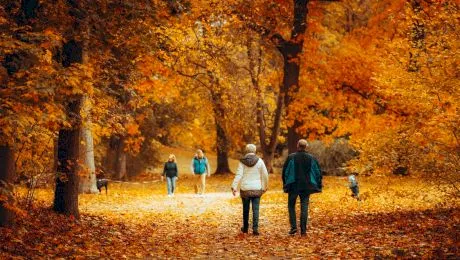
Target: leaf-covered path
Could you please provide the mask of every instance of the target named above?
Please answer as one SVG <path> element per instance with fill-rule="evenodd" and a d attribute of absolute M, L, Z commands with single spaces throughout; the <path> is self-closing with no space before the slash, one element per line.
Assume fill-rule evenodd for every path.
<path fill-rule="evenodd" d="M 80 195 L 80 209 L 83 213 L 81 221 L 70 221 L 65 217 L 56 215 L 47 209 L 39 208 L 21 222 L 21 226 L 11 229 L 2 229 L 0 256 L 95 258 L 144 258 L 148 257 L 193 258 L 253 258 L 268 257 L 299 258 L 344 257 L 353 258 L 369 256 L 436 257 L 446 258 L 458 256 L 458 238 L 459 208 L 441 207 L 440 200 L 430 189 L 426 194 L 419 195 L 420 184 L 408 182 L 405 188 L 399 188 L 395 183 L 379 184 L 376 179 L 362 180 L 365 201 L 360 203 L 349 198 L 343 180 L 335 178 L 326 178 L 326 189 L 322 194 L 313 196 L 311 200 L 308 237 L 287 236 L 288 227 L 286 197 L 280 190 L 280 185 L 273 175 L 272 190 L 264 196 L 261 203 L 260 236 L 244 235 L 239 232 L 241 221 L 241 203 L 228 192 L 230 177 L 212 177 L 208 184 L 209 191 L 203 198 L 192 195 L 192 180 L 180 180 L 177 195 L 171 199 L 164 195 L 164 183 L 144 184 L 114 184 L 110 186 L 108 195 Z M 40 191 L 39 197 L 46 198 L 51 195 L 50 191 Z"/>

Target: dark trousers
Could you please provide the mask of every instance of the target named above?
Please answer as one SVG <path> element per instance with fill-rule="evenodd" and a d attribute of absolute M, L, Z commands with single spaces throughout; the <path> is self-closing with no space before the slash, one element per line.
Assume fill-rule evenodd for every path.
<path fill-rule="evenodd" d="M 359 188 L 358 186 L 354 186 L 350 188 L 354 197 L 358 197 L 359 195 Z"/>
<path fill-rule="evenodd" d="M 350 188 L 352 192 L 352 197 L 356 198 L 359 202 L 360 201 L 359 192 L 359 187 L 357 186 L 352 186 L 354 187 L 350 187 Z"/>
<path fill-rule="evenodd" d="M 297 229 L 296 218 L 296 203 L 297 197 L 300 197 L 301 210 L 300 219 L 300 223 L 301 233 L 306 233 L 307 222 L 308 216 L 309 194 L 305 193 L 290 192 L 288 195 L 288 203 L 289 219 L 291 227 L 291 229 Z"/>
<path fill-rule="evenodd" d="M 242 198 L 243 208 L 243 228 L 246 232 L 247 231 L 249 226 L 249 218 L 250 204 L 252 204 L 253 220 L 253 231 L 258 231 L 259 213 L 260 197 L 255 197 L 257 198 Z"/>

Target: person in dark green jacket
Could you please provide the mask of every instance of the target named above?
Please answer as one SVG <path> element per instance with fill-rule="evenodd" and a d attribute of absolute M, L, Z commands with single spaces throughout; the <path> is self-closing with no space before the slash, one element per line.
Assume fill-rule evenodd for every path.
<path fill-rule="evenodd" d="M 288 201 L 289 219 L 291 227 L 289 234 L 293 235 L 293 234 L 297 233 L 296 214 L 295 208 L 297 197 L 300 197 L 301 208 L 300 221 L 301 236 L 306 235 L 306 231 L 308 215 L 309 196 L 313 193 L 320 192 L 322 184 L 321 183 L 321 178 L 318 179 L 319 184 L 312 180 L 312 164 L 317 162 L 315 158 L 306 152 L 308 144 L 306 140 L 302 139 L 298 141 L 297 147 L 298 151 L 289 155 L 283 166 L 282 176 L 284 189 L 288 194 Z"/>

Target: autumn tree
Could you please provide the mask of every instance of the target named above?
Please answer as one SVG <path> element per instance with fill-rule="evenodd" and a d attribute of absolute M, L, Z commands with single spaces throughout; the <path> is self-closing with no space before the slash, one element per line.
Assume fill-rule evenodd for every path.
<path fill-rule="evenodd" d="M 280 1 L 267 3 L 261 2 L 254 5 L 248 2 L 242 2 L 237 4 L 234 11 L 242 22 L 249 28 L 273 44 L 283 57 L 284 62 L 282 91 L 284 98 L 284 105 L 289 118 L 290 118 L 287 136 L 288 148 L 291 153 L 296 150 L 296 143 L 299 138 L 297 130 L 300 124 L 294 112 L 290 112 L 292 102 L 298 91 L 299 83 L 300 68 L 302 61 L 300 57 L 304 47 L 305 34 L 308 26 L 312 20 L 307 18 L 310 10 L 316 11 L 320 2 L 336 2 L 334 1 L 315 1 L 304 0 L 291 2 L 285 1 Z"/>
<path fill-rule="evenodd" d="M 239 85 L 234 83 L 237 80 L 232 79 L 231 73 L 238 70 L 237 66 L 230 57 L 235 53 L 232 47 L 231 35 L 227 32 L 230 21 L 224 16 L 220 16 L 216 15 L 207 18 L 203 17 L 194 23 L 193 29 L 179 27 L 172 29 L 161 27 L 159 33 L 163 37 L 164 41 L 165 51 L 167 56 L 161 58 L 174 70 L 180 75 L 194 82 L 194 85 L 201 88 L 206 91 L 207 100 L 212 106 L 212 116 L 214 121 L 216 134 L 217 167 L 215 173 L 231 173 L 228 161 L 229 154 L 231 146 L 231 141 L 229 137 L 229 119 L 230 110 L 235 109 L 232 102 L 237 100 L 232 98 L 232 93 L 238 92 Z M 190 26 L 190 22 L 184 26 Z"/>
<path fill-rule="evenodd" d="M 378 136 L 386 141 L 386 149 L 381 146 L 372 148 L 368 147 L 370 154 L 374 154 L 378 150 L 385 153 L 378 153 L 379 164 L 390 165 L 391 170 L 401 166 L 407 167 L 415 173 L 419 172 L 429 176 L 437 176 L 438 180 L 450 182 L 454 187 L 458 187 L 455 176 L 459 171 L 451 167 L 458 162 L 458 116 L 456 102 L 458 98 L 458 77 L 455 69 L 458 65 L 458 55 L 451 55 L 452 51 L 456 49 L 456 36 L 458 32 L 458 13 L 459 5 L 454 1 L 416 1 L 406 2 L 400 1 L 399 6 L 402 14 L 397 17 L 396 31 L 391 32 L 392 38 L 384 42 L 386 58 L 382 69 L 376 76 L 376 83 L 379 87 L 379 93 L 389 100 L 389 106 L 398 111 L 404 111 L 395 127 L 376 135 L 372 140 Z M 389 20 L 389 10 L 385 9 L 381 16 L 375 20 L 375 25 Z"/>
<path fill-rule="evenodd" d="M 1 2 L 0 8 L 1 26 L 3 32 L 0 46 L 1 60 L 0 98 L 2 101 L 0 107 L 0 134 L 2 149 L 2 162 L 0 166 L 3 180 L 2 191 L 5 201 L 2 200 L 2 205 L 10 204 L 9 209 L 13 209 L 11 201 L 11 184 L 16 178 L 14 169 L 18 169 L 20 173 L 28 172 L 41 173 L 46 165 L 46 158 L 53 160 L 47 156 L 46 152 L 52 145 L 52 131 L 59 119 L 60 108 L 54 104 L 50 103 L 53 99 L 52 93 L 55 85 L 52 80 L 56 76 L 52 60 L 52 50 L 57 41 L 56 37 L 49 33 L 35 33 L 22 29 L 24 24 L 32 23 L 37 5 L 28 6 L 11 3 Z M 37 147 L 40 142 L 42 146 L 34 152 L 31 147 Z M 51 116 L 42 116 L 49 113 Z"/>
<path fill-rule="evenodd" d="M 252 31 L 247 32 L 247 69 L 252 86 L 255 93 L 256 104 L 254 118 L 255 116 L 258 128 L 258 135 L 261 148 L 263 155 L 263 159 L 269 172 L 273 172 L 272 162 L 274 158 L 276 148 L 281 130 L 281 123 L 283 118 L 284 98 L 284 92 L 280 90 L 278 67 L 280 64 L 275 62 L 280 59 L 274 53 L 270 53 L 270 48 L 263 44 L 262 40 L 259 36 L 255 36 Z M 269 91 L 270 87 L 273 90 Z"/>

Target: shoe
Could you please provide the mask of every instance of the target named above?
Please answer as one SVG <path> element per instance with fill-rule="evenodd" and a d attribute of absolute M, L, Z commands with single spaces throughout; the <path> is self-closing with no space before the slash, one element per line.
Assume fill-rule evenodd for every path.
<path fill-rule="evenodd" d="M 293 228 L 295 229 L 291 229 L 289 232 L 290 235 L 293 235 L 297 233 L 297 229 Z"/>
<path fill-rule="evenodd" d="M 257 236 L 261 234 L 256 230 L 254 230 L 253 233 L 254 236 Z"/>
<path fill-rule="evenodd" d="M 244 229 L 244 227 L 242 227 L 241 230 L 242 233 L 248 233 L 248 229 Z"/>
<path fill-rule="evenodd" d="M 169 194 L 166 196 L 170 197 L 173 195 Z"/>
<path fill-rule="evenodd" d="M 306 232 L 301 232 L 301 236 L 304 237 L 307 235 Z"/>

